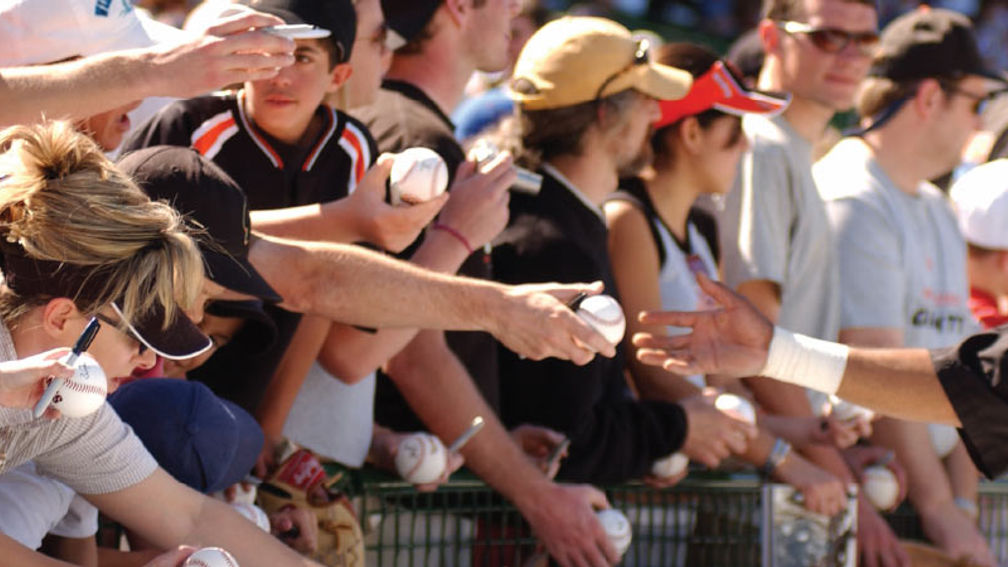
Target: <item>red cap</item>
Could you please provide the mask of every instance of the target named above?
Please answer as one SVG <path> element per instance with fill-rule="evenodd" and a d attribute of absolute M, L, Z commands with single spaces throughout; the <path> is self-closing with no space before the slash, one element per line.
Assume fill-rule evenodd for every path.
<path fill-rule="evenodd" d="M 738 115 L 750 113 L 775 115 L 783 111 L 790 102 L 790 95 L 780 95 L 745 89 L 722 61 L 717 61 L 700 77 L 695 79 L 687 95 L 681 99 L 660 101 L 661 116 L 654 126 L 660 128 L 670 125 L 688 116 L 695 115 L 712 108 L 729 114 Z"/>

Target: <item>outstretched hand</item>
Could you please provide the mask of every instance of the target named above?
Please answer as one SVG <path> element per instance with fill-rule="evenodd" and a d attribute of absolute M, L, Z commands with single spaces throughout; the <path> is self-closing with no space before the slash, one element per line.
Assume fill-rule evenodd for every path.
<path fill-rule="evenodd" d="M 487 319 L 487 330 L 508 348 L 521 356 L 534 360 L 554 357 L 583 365 L 591 361 L 597 353 L 610 357 L 615 355 L 615 346 L 609 343 L 600 333 L 578 316 L 565 304 L 580 293 L 595 295 L 602 292 L 604 286 L 601 281 L 590 284 L 528 284 L 506 288 L 503 296 L 504 304 L 490 311 L 491 319 Z"/>
<path fill-rule="evenodd" d="M 637 358 L 646 364 L 662 367 L 671 372 L 682 375 L 715 373 L 733 377 L 757 375 L 766 363 L 769 345 L 773 335 L 773 324 L 744 298 L 702 274 L 697 274 L 697 280 L 702 290 L 719 304 L 720 308 L 691 312 L 676 311 L 660 312 L 642 312 L 639 318 L 642 323 L 653 325 L 668 325 L 692 329 L 689 333 L 672 336 L 638 333 L 633 336 L 633 344 L 638 347 Z"/>

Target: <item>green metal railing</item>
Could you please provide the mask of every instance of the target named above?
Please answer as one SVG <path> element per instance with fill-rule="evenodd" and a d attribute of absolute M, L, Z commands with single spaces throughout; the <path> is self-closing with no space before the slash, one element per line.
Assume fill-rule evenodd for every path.
<path fill-rule="evenodd" d="M 417 493 L 412 486 L 383 473 L 367 470 L 353 474 L 352 488 L 365 535 L 368 567 L 414 567 L 453 566 L 496 567 L 546 564 L 535 539 L 513 507 L 476 478 L 463 471 L 433 493 Z M 763 485 L 756 475 L 719 475 L 712 473 L 695 473 L 672 488 L 659 490 L 637 482 L 604 488 L 613 506 L 623 511 L 634 527 L 633 541 L 622 563 L 635 566 L 761 566 Z M 981 484 L 980 525 L 999 561 L 1008 560 L 1008 483 L 994 482 Z M 886 517 L 899 537 L 924 539 L 913 509 L 905 505 Z"/>

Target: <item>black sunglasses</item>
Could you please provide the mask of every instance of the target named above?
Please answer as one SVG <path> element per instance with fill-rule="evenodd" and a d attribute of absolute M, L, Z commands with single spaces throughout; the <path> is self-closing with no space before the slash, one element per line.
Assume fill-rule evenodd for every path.
<path fill-rule="evenodd" d="M 608 77 L 601 85 L 596 93 L 595 100 L 600 99 L 606 87 L 613 81 L 625 73 L 637 66 L 646 65 L 650 63 L 650 41 L 646 38 L 639 38 L 636 42 L 636 47 L 634 52 L 633 59 L 628 65 Z"/>
<path fill-rule="evenodd" d="M 812 43 L 819 49 L 827 53 L 835 54 L 841 52 L 849 45 L 853 43 L 862 54 L 871 54 L 879 41 L 879 35 L 876 31 L 866 32 L 851 32 L 834 28 L 818 28 L 806 23 L 791 21 L 777 22 L 778 27 L 788 34 L 801 34 L 807 36 Z"/>
<path fill-rule="evenodd" d="M 95 317 L 101 321 L 115 328 L 119 331 L 125 334 L 138 343 L 138 354 L 141 355 L 145 354 L 148 348 L 144 341 L 130 328 L 126 326 L 126 330 L 123 330 L 121 321 L 115 321 L 106 315 L 99 313 L 95 313 Z"/>
<path fill-rule="evenodd" d="M 1001 94 L 1005 91 L 996 91 L 983 94 L 974 93 L 960 88 L 956 85 L 947 81 L 939 81 L 939 84 L 944 92 L 951 94 L 956 94 L 967 98 L 973 100 L 972 109 L 973 113 L 977 115 L 982 114 L 989 102 L 999 94 Z"/>

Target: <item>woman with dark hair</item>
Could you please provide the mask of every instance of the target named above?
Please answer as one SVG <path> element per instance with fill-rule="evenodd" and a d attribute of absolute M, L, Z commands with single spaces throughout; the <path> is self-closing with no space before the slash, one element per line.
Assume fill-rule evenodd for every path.
<path fill-rule="evenodd" d="M 639 331 L 656 331 L 639 323 L 635 314 L 645 310 L 696 310 L 711 306 L 711 300 L 696 284 L 695 275 L 698 271 L 716 279 L 718 273 L 714 220 L 692 205 L 702 194 L 719 195 L 729 192 L 734 182 L 740 158 L 749 145 L 741 124 L 741 115 L 750 112 L 768 114 L 783 111 L 788 99 L 746 89 L 725 62 L 703 47 L 686 43 L 672 43 L 659 48 L 656 59 L 661 63 L 689 71 L 695 79 L 685 99 L 661 102 L 661 114 L 651 138 L 652 164 L 641 176 L 622 180 L 620 189 L 605 205 L 610 250 L 616 281 L 628 323 L 628 337 Z M 804 494 L 807 507 L 816 512 L 835 515 L 846 501 L 841 481 L 790 450 L 791 445 L 832 440 L 828 432 L 821 431 L 819 420 L 783 420 L 760 414 L 760 434 L 743 457 L 776 480 L 792 484 Z M 642 398 L 672 401 L 695 395 L 708 384 L 702 374 L 680 379 L 630 359 L 635 385 Z M 836 433 L 848 444 L 857 438 L 847 430 L 836 428 Z M 767 427 L 772 426 L 779 438 L 768 432 Z"/>

